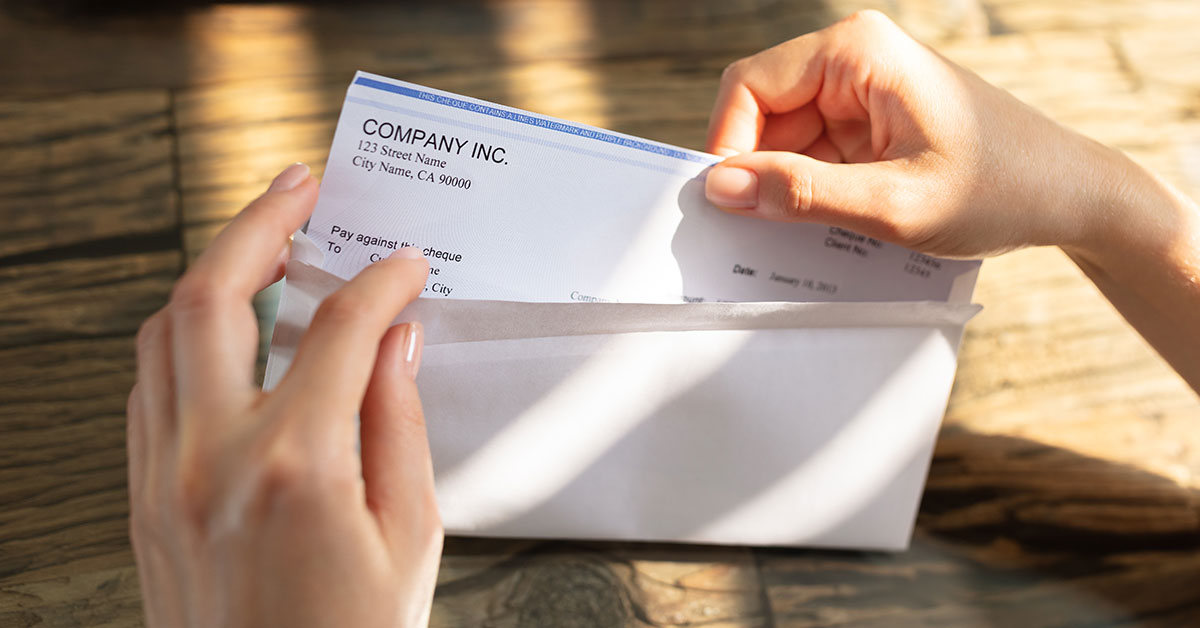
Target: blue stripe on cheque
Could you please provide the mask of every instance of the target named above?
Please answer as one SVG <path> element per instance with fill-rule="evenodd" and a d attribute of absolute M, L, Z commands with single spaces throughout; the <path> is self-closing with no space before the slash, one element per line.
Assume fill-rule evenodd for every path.
<path fill-rule="evenodd" d="M 437 104 L 451 107 L 550 130 L 601 141 L 624 147 L 696 163 L 710 163 L 711 159 L 701 155 L 668 146 L 606 132 L 596 129 L 577 126 L 556 120 L 452 97 L 423 91 L 365 77 L 357 77 L 355 84 Z"/>

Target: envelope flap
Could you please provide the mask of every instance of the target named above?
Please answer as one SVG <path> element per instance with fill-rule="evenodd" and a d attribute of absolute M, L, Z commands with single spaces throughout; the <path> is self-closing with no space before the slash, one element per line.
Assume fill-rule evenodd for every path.
<path fill-rule="evenodd" d="M 416 320 L 424 323 L 426 345 L 508 339 L 663 331 L 812 328 L 893 327 L 960 327 L 982 308 L 974 304 L 934 302 L 803 302 L 644 304 L 622 303 L 539 303 L 483 300 L 419 299 L 402 312 L 396 322 Z M 294 256 L 287 266 L 287 298 L 292 305 L 311 314 L 323 299 L 346 281 Z"/>
<path fill-rule="evenodd" d="M 959 327 L 981 309 L 979 305 L 926 302 L 846 303 L 791 303 L 787 302 L 662 304 L 586 303 L 535 303 L 492 301 L 463 301 L 444 299 L 421 299 L 402 312 L 400 320 L 420 320 L 426 327 L 426 344 L 524 338 L 671 331 L 876 327 Z"/>

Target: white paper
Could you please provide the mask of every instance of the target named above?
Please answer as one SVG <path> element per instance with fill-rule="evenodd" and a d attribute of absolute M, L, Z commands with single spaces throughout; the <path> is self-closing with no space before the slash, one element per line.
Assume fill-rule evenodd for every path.
<path fill-rule="evenodd" d="M 432 263 L 424 295 L 397 318 L 425 324 L 426 345 L 418 381 L 426 414 L 441 518 L 450 534 L 899 549 L 908 544 L 935 437 L 952 383 L 963 325 L 979 308 L 969 303 L 979 263 L 934 259 L 821 225 L 779 224 L 724 214 L 703 200 L 703 174 L 716 157 L 360 73 L 347 93 L 316 210 L 305 234 L 296 235 L 267 368 L 266 388 L 282 380 L 318 304 L 362 268 L 406 244 L 421 246 Z"/>
<path fill-rule="evenodd" d="M 820 225 L 773 223 L 721 212 L 704 200 L 702 175 L 717 157 L 359 72 L 349 88 L 327 164 L 320 199 L 307 231 L 327 257 L 324 268 L 346 279 L 399 246 L 414 244 L 425 250 L 434 268 L 424 296 L 519 301 L 608 301 L 658 303 L 689 301 L 968 301 L 979 262 L 934 259 L 840 229 Z"/>

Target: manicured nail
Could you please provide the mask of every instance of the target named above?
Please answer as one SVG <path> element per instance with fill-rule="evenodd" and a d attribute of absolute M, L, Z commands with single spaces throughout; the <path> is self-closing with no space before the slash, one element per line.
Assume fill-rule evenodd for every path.
<path fill-rule="evenodd" d="M 424 257 L 420 248 L 413 246 L 398 249 L 388 256 L 389 258 L 406 259 L 420 259 Z"/>
<path fill-rule="evenodd" d="M 707 176 L 706 187 L 706 196 L 714 204 L 722 207 L 740 209 L 747 209 L 756 207 L 758 203 L 758 178 L 754 172 L 746 169 L 729 166 L 723 167 L 718 165 L 710 170 Z"/>
<path fill-rule="evenodd" d="M 310 174 L 310 169 L 308 165 L 298 162 L 286 168 L 273 180 L 268 189 L 268 192 L 284 192 L 294 189 L 308 178 Z"/>
<path fill-rule="evenodd" d="M 407 324 L 408 328 L 404 341 L 403 351 L 405 367 L 409 374 L 411 379 L 415 379 L 419 370 L 423 345 L 423 327 L 420 322 L 414 321 Z"/>

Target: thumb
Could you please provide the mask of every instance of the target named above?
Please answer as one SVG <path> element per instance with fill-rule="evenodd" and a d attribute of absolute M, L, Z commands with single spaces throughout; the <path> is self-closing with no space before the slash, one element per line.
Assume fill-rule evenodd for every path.
<path fill-rule="evenodd" d="M 903 184 L 906 178 L 893 161 L 855 164 L 837 164 L 821 161 L 797 153 L 764 151 L 745 153 L 733 156 L 714 166 L 707 174 L 706 195 L 710 202 L 726 211 L 778 221 L 819 223 L 851 229 L 868 236 L 895 242 L 906 238 L 899 230 L 906 216 L 912 194 Z"/>

